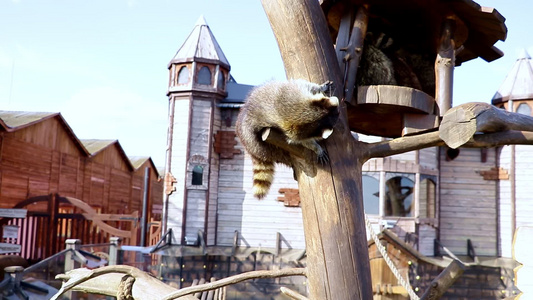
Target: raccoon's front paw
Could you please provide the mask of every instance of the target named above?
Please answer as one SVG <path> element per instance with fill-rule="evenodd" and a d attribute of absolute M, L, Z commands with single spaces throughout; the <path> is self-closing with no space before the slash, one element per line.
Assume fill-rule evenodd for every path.
<path fill-rule="evenodd" d="M 333 81 L 325 81 L 320 87 L 320 91 L 324 93 L 328 92 L 329 95 L 331 95 L 331 90 L 333 86 Z"/>
<path fill-rule="evenodd" d="M 322 166 L 326 165 L 329 161 L 329 157 L 326 151 L 323 150 L 322 152 L 317 155 L 317 159 L 318 163 L 322 165 Z"/>

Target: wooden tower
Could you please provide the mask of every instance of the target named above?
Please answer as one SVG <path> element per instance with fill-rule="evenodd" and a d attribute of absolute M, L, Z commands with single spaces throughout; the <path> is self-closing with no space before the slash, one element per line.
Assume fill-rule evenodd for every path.
<path fill-rule="evenodd" d="M 169 79 L 167 96 L 169 97 L 169 122 L 167 142 L 166 168 L 165 210 L 166 208 L 165 230 L 172 229 L 174 238 L 172 243 L 181 244 L 197 244 L 199 230 L 207 234 L 208 244 L 214 243 L 215 217 L 217 194 L 217 184 L 210 184 L 218 181 L 218 170 L 217 166 L 218 156 L 213 150 L 213 134 L 220 126 L 220 117 L 215 103 L 226 96 L 226 86 L 229 76 L 230 66 L 204 18 L 200 17 L 191 33 L 168 65 Z"/>

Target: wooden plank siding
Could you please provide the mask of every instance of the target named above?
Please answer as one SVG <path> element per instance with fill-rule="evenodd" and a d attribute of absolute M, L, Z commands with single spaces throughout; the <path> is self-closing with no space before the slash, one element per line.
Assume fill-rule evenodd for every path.
<path fill-rule="evenodd" d="M 91 155 L 74 135 L 61 116 L 58 114 L 49 118 L 45 118 L 35 123 L 6 130 L 0 129 L 0 208 L 12 208 L 21 202 L 33 197 L 57 194 L 63 197 L 74 197 L 87 203 L 102 213 L 122 213 L 129 214 L 135 211 L 141 212 L 142 196 L 144 192 L 144 167 L 150 167 L 150 204 L 162 205 L 162 184 L 159 180 L 159 175 L 151 159 L 147 159 L 138 170 L 134 168 L 119 144 L 115 142 Z M 32 213 L 43 213 L 49 210 L 48 205 L 43 202 L 25 207 Z M 91 243 L 91 240 L 83 240 L 84 243 Z M 61 203 L 62 208 L 68 207 Z M 50 229 L 44 228 L 46 233 Z"/>
<path fill-rule="evenodd" d="M 210 153 L 213 149 L 211 142 L 212 138 L 211 122 L 214 105 L 212 99 L 195 98 L 192 102 L 192 121 L 190 125 L 190 138 L 189 159 L 195 156 L 201 156 L 207 163 L 210 157 Z M 189 239 L 196 240 L 199 230 L 205 231 L 206 227 L 206 222 L 208 198 L 209 193 L 207 184 L 206 189 L 196 190 L 198 189 L 187 189 L 187 204 L 185 228 L 185 236 Z M 188 171 L 188 176 L 184 179 L 187 181 L 186 185 L 191 185 L 192 179 Z M 211 167 L 208 169 L 204 169 L 204 172 L 212 172 Z M 190 167 L 190 162 L 187 162 L 187 166 Z"/>
<path fill-rule="evenodd" d="M 214 135 L 222 128 L 221 111 L 217 108 L 213 108 L 212 134 L 213 132 L 212 140 L 212 144 L 210 148 L 211 153 L 210 162 L 210 168 L 209 185 L 208 198 L 209 200 L 207 208 L 206 243 L 208 246 L 212 245 L 216 245 L 217 227 L 218 190 L 220 158 L 213 145 L 214 141 Z"/>
<path fill-rule="evenodd" d="M 190 119 L 189 115 L 190 111 L 190 101 L 189 96 L 181 97 L 175 96 L 170 100 L 174 104 L 169 106 L 173 111 L 168 112 L 173 118 L 173 122 L 171 125 L 173 129 L 172 134 L 172 143 L 171 147 L 172 151 L 170 158 L 171 164 L 170 172 L 176 180 L 175 189 L 168 197 L 168 201 L 167 216 L 168 214 L 167 228 L 172 229 L 174 239 L 171 243 L 181 244 L 182 228 L 184 203 L 186 171 L 189 133 Z"/>
<path fill-rule="evenodd" d="M 486 162 L 482 162 L 481 149 L 473 149 L 461 148 L 459 156 L 448 162 L 445 157 L 446 149 L 441 150 L 440 199 L 440 239 L 443 245 L 447 247 L 454 253 L 460 255 L 467 255 L 467 239 L 471 239 L 475 248 L 477 255 L 498 255 L 497 238 L 495 234 L 497 227 L 496 193 L 498 184 L 493 180 L 485 180 L 479 172 L 488 170 L 495 165 L 494 149 L 489 149 Z"/>
<path fill-rule="evenodd" d="M 533 175 L 530 173 L 533 166 L 533 156 L 531 156 L 532 147 L 523 145 L 515 145 L 515 190 L 516 206 L 515 210 L 516 226 L 532 226 L 533 222 L 531 218 L 533 214 L 533 203 L 532 199 L 533 191 Z M 499 194 L 499 209 L 500 213 L 499 218 L 500 238 L 499 242 L 502 257 L 512 257 L 511 247 L 513 239 L 511 201 L 512 197 L 511 184 L 512 176 L 510 180 L 500 180 L 498 188 Z M 512 146 L 505 146 L 501 148 L 500 156 L 499 167 L 511 172 L 511 166 Z"/>
<path fill-rule="evenodd" d="M 276 233 L 280 232 L 282 240 L 281 246 L 285 248 L 304 249 L 305 245 L 301 207 L 286 207 L 277 198 L 282 195 L 278 192 L 280 188 L 298 188 L 298 184 L 293 178 L 293 169 L 280 165 L 276 165 L 276 171 L 270 193 L 260 201 L 253 197 L 252 190 L 252 181 L 253 175 L 251 158 L 246 154 L 240 141 L 236 137 L 237 145 L 234 147 L 242 152 L 239 154 L 235 154 L 232 159 L 220 158 L 218 194 L 217 246 L 232 246 L 235 229 L 239 232 L 239 242 L 241 246 L 274 248 L 276 244 Z M 221 130 L 235 131 L 234 124 L 238 111 L 231 111 L 232 126 L 221 125 Z"/>

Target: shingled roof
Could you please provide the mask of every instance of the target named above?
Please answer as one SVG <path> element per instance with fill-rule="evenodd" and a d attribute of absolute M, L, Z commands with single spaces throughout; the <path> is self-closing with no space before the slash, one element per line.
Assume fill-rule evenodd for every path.
<path fill-rule="evenodd" d="M 40 112 L 18 111 L 4 111 L 0 110 L 0 131 L 13 132 L 36 124 L 52 118 L 57 118 L 68 134 L 80 150 L 88 157 L 92 157 L 109 147 L 116 146 L 118 151 L 123 158 L 126 164 L 133 170 L 137 170 L 142 164 L 148 160 L 153 164 L 150 157 L 128 157 L 120 144 L 117 140 L 93 139 L 88 139 L 80 140 L 75 134 L 72 129 L 65 120 L 60 113 L 54 112 Z M 154 169 L 158 174 L 159 172 L 154 165 Z"/>
<path fill-rule="evenodd" d="M 533 62 L 526 50 L 523 50 L 498 90 L 492 98 L 492 104 L 497 104 L 502 102 L 506 102 L 510 100 L 526 100 L 530 99 L 533 100 Z"/>
<path fill-rule="evenodd" d="M 169 64 L 169 66 L 173 63 L 179 63 L 197 61 L 219 64 L 224 65 L 227 69 L 231 69 L 229 63 L 206 22 L 204 17 L 202 15 L 198 20 L 193 30 L 178 51 Z"/>

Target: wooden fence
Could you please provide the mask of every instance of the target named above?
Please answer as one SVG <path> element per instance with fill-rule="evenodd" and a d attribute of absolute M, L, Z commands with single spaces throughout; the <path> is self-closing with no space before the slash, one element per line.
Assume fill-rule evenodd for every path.
<path fill-rule="evenodd" d="M 19 255 L 32 262 L 48 257 L 64 249 L 66 239 L 80 239 L 85 244 L 94 244 L 109 243 L 111 236 L 117 236 L 121 238 L 124 245 L 137 245 L 139 230 L 139 219 L 137 211 L 129 215 L 105 214 L 100 214 L 77 198 L 61 197 L 55 194 L 48 197 L 41 197 L 37 200 L 54 202 L 58 205 L 48 205 L 56 209 L 48 212 L 35 212 L 28 210 L 27 217 L 23 219 L 11 219 L 0 223 L 4 225 L 14 225 L 19 227 L 18 238 L 4 238 L 3 242 L 21 245 L 21 251 Z M 82 213 L 60 213 L 68 210 L 58 208 L 60 202 L 75 208 L 69 211 L 82 211 Z M 29 204 L 29 200 L 22 204 Z"/>

